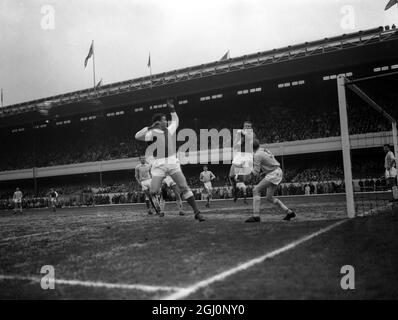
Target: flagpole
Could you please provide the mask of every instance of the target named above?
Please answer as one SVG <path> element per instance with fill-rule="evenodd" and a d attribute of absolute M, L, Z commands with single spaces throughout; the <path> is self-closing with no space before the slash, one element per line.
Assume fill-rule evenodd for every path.
<path fill-rule="evenodd" d="M 152 80 L 152 69 L 151 64 L 152 66 L 151 60 L 150 53 L 149 56 L 150 61 L 148 62 L 150 62 L 149 66 L 150 70 L 150 77 Z"/>
<path fill-rule="evenodd" d="M 150 66 L 150 75 L 151 89 L 152 87 L 152 73 L 151 64 Z"/>
<path fill-rule="evenodd" d="M 3 88 L 1 88 L 1 106 L 3 109 Z"/>
<path fill-rule="evenodd" d="M 152 66 L 150 52 L 149 53 L 149 62 L 148 60 L 149 64 L 150 78 L 150 86 L 152 89 Z"/>
<path fill-rule="evenodd" d="M 96 90 L 96 86 L 95 73 L 95 53 L 94 44 L 94 40 L 92 40 L 93 50 L 93 84 L 94 90 Z"/>

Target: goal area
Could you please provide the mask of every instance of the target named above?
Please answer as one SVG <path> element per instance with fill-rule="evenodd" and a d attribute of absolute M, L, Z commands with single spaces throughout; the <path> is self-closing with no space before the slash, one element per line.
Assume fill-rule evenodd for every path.
<path fill-rule="evenodd" d="M 388 89 L 398 85 L 398 72 L 394 71 L 361 78 L 353 79 L 343 74 L 337 76 L 337 86 L 342 150 L 347 213 L 349 218 L 366 215 L 387 210 L 392 210 L 394 203 L 397 199 L 397 177 L 393 178 L 385 175 L 383 148 L 389 147 L 395 154 L 397 160 L 398 145 L 396 111 L 395 98 L 386 92 L 394 93 Z M 371 110 L 371 120 L 383 122 L 385 126 L 380 125 L 380 130 L 359 136 L 352 133 L 352 124 L 360 118 L 362 112 L 367 112 Z M 380 160 L 376 168 L 379 175 L 375 181 L 368 176 L 368 165 L 366 161 L 367 156 L 366 151 L 360 154 L 356 151 L 362 148 L 366 150 L 375 150 Z M 353 157 L 356 162 L 355 157 L 363 162 L 358 166 L 362 165 L 363 173 L 360 178 L 353 179 Z M 350 108 L 354 105 L 360 109 L 354 114 L 350 114 Z M 383 88 L 384 97 L 376 88 Z"/>

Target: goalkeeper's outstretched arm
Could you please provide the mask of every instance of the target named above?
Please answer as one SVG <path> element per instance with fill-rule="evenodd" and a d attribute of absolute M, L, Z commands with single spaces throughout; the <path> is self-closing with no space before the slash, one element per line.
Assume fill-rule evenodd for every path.
<path fill-rule="evenodd" d="M 174 102 L 171 98 L 170 100 L 167 100 L 167 104 L 171 115 L 171 123 L 168 128 L 169 133 L 173 134 L 176 132 L 179 125 L 179 119 L 175 109 Z"/>

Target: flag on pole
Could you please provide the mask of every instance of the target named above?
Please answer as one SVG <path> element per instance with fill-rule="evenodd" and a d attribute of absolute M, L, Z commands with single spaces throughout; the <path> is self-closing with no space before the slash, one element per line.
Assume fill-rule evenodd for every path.
<path fill-rule="evenodd" d="M 230 50 L 228 50 L 222 57 L 220 60 L 221 61 L 226 60 L 230 58 Z"/>
<path fill-rule="evenodd" d="M 398 0 L 389 0 L 389 1 L 386 6 L 385 9 L 385 11 L 389 9 L 396 4 L 398 4 Z"/>
<path fill-rule="evenodd" d="M 96 88 L 96 89 L 100 87 L 101 85 L 102 87 L 102 79 L 97 83 Z"/>
<path fill-rule="evenodd" d="M 151 82 L 151 87 L 152 85 L 152 73 L 151 62 L 151 58 L 150 53 L 149 51 L 149 56 L 147 65 L 149 69 Z"/>
<path fill-rule="evenodd" d="M 86 68 L 88 61 L 93 55 L 94 51 L 94 46 L 93 41 L 92 41 L 89 51 L 89 52 L 86 58 L 85 57 L 84 66 Z"/>
<path fill-rule="evenodd" d="M 151 57 L 149 52 L 149 56 L 147 66 L 149 68 L 151 68 Z"/>

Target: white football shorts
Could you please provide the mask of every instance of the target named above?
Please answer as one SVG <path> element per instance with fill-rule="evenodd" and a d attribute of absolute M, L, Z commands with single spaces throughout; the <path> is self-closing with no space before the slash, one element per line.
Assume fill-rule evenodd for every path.
<path fill-rule="evenodd" d="M 181 169 L 179 160 L 175 157 L 173 158 L 175 159 L 168 158 L 167 161 L 160 161 L 164 159 L 155 160 L 154 163 L 153 161 L 151 172 L 152 176 L 161 177 L 165 177 L 169 175 L 170 176 L 178 172 L 181 172 Z"/>
<path fill-rule="evenodd" d="M 150 190 L 151 180 L 152 179 L 145 179 L 147 180 L 142 180 L 141 183 L 142 191 L 145 191 Z"/>
<path fill-rule="evenodd" d="M 395 167 L 391 167 L 388 171 L 386 168 L 385 175 L 386 179 L 391 178 L 396 178 L 397 176 L 397 169 Z"/>
<path fill-rule="evenodd" d="M 267 174 L 264 178 L 266 180 L 274 184 L 275 185 L 279 185 L 281 182 L 283 177 L 283 173 L 281 169 L 282 168 L 278 168 L 273 171 Z"/>
<path fill-rule="evenodd" d="M 165 177 L 163 181 L 163 183 L 165 183 L 169 188 L 175 185 L 176 185 L 176 184 L 172 178 L 169 175 Z"/>
<path fill-rule="evenodd" d="M 237 175 L 246 175 L 250 174 L 253 168 L 253 154 L 251 153 L 247 153 L 241 152 L 243 153 L 238 152 L 240 153 L 236 153 L 233 159 L 232 163 L 234 166 L 236 176 Z"/>
<path fill-rule="evenodd" d="M 211 193 L 212 191 L 213 190 L 211 181 L 207 181 L 209 182 L 204 182 L 204 192 L 207 193 Z"/>
<path fill-rule="evenodd" d="M 245 183 L 241 182 L 237 182 L 236 187 L 237 189 L 246 190 L 247 187 L 246 187 Z"/>

